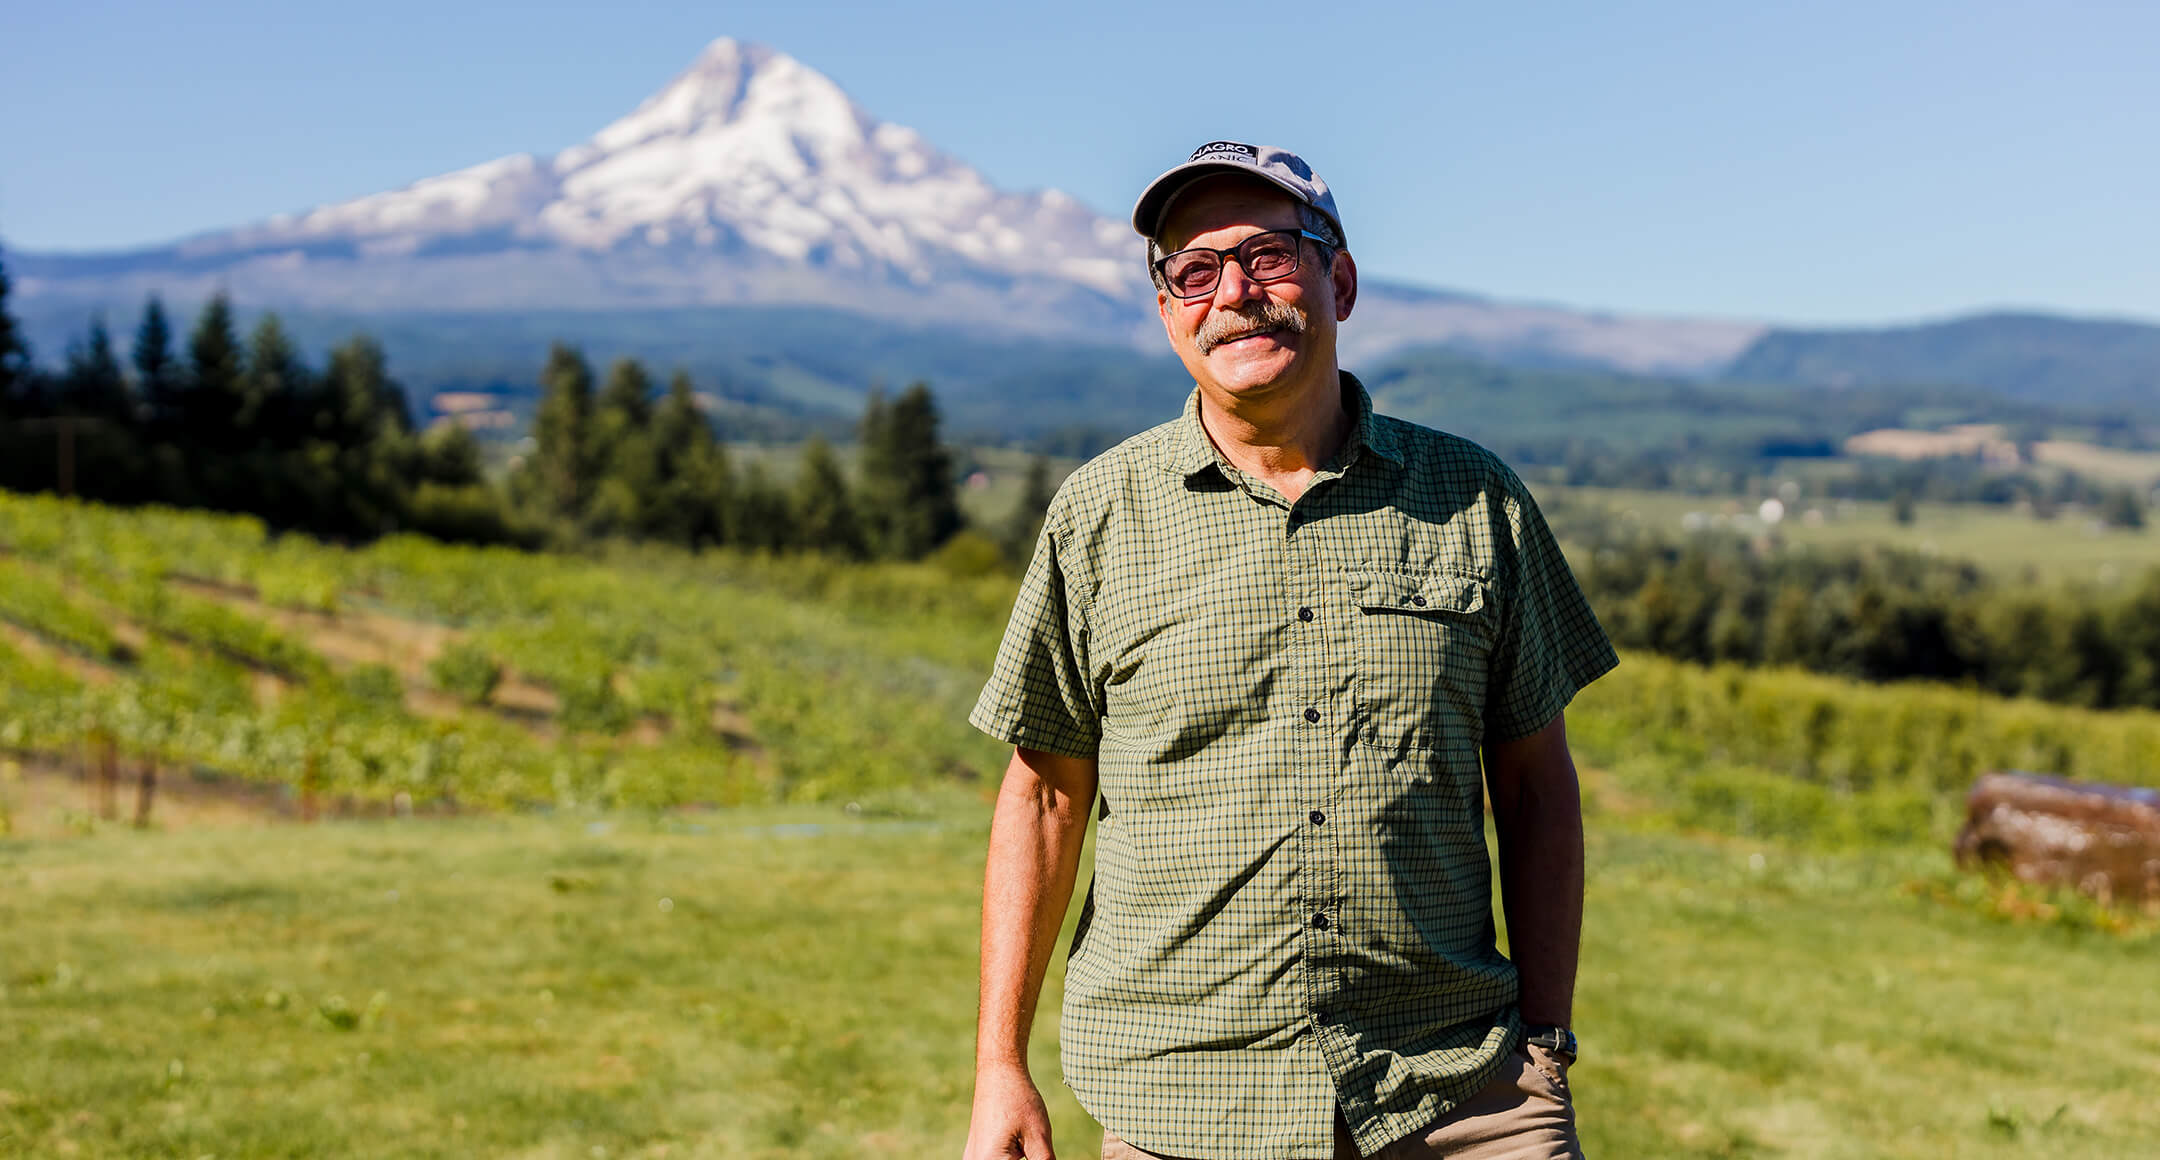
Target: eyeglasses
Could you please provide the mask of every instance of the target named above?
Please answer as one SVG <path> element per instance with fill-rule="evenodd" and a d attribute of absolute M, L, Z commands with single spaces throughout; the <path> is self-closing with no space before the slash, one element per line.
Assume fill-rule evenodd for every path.
<path fill-rule="evenodd" d="M 1329 240 L 1304 229 L 1286 229 L 1253 234 L 1231 249 L 1196 247 L 1180 250 L 1158 260 L 1154 266 L 1176 298 L 1193 300 L 1216 292 L 1225 262 L 1234 257 L 1248 278 L 1261 284 L 1279 281 L 1295 274 L 1299 267 L 1300 239 L 1309 239 L 1326 246 Z"/>

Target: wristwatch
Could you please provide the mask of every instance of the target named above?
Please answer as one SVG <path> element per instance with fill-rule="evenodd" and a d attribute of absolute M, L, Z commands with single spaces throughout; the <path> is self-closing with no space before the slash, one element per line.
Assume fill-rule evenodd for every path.
<path fill-rule="evenodd" d="M 1526 1043 L 1538 1046 L 1572 1064 L 1576 1061 L 1578 1054 L 1578 1040 L 1570 1028 L 1556 1025 L 1526 1025 Z"/>

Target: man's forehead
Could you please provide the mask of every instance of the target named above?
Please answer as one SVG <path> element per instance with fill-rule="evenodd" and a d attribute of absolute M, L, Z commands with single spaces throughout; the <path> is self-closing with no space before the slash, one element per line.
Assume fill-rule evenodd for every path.
<path fill-rule="evenodd" d="M 1159 243 L 1173 249 L 1201 234 L 1247 224 L 1269 229 L 1295 227 L 1300 223 L 1297 200 L 1266 181 L 1235 174 L 1220 174 L 1197 180 L 1178 194 L 1165 210 Z"/>

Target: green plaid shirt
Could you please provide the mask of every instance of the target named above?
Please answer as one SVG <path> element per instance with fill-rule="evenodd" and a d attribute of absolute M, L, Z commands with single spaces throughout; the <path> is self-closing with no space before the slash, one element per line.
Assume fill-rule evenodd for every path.
<path fill-rule="evenodd" d="M 1136 436 L 1080 468 L 1056 494 L 973 724 L 1012 745 L 1098 759 L 1100 797 L 1095 875 L 1068 962 L 1061 1036 L 1064 1077 L 1099 1122 L 1140 1149 L 1182 1157 L 1328 1157 L 1337 1107 L 1367 1154 L 1436 1120 L 1488 1082 L 1519 1032 L 1516 969 L 1495 947 L 1479 747 L 1536 732 L 1617 660 L 1524 484 L 1494 456 L 1466 440 L 1373 413 L 1365 388 L 1345 373 L 1345 402 L 1356 410 L 1353 434 L 1295 504 L 1223 460 L 1200 426 L 1196 391 L 1182 418 Z"/>

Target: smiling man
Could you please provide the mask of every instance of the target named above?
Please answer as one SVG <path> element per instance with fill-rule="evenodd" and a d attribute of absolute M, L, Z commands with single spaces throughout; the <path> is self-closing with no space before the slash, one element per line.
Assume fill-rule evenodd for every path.
<path fill-rule="evenodd" d="M 1061 1038 L 1064 1077 L 1105 1130 L 1103 1157 L 1190 1160 L 1580 1157 L 1566 1076 L 1583 882 L 1580 802 L 1562 714 L 1573 694 L 1617 662 L 1526 488 L 1497 458 L 1463 439 L 1375 414 L 1363 385 L 1336 366 L 1336 331 L 1356 306 L 1357 276 L 1331 191 L 1303 160 L 1281 149 L 1215 141 L 1153 182 L 1136 204 L 1167 337 L 1197 384 L 1182 417 L 1128 440 L 1075 472 L 1054 500 L 973 723 L 1015 747 L 993 817 L 985 884 L 977 1083 L 966 1160 L 1054 1156 L 1043 1102 L 1026 1064 L 1028 1029 L 1074 882 L 1088 818 L 1098 818 L 1096 873 L 1069 953 Z M 1482 815 L 1489 792 L 1512 959 L 1498 951 Z"/>

